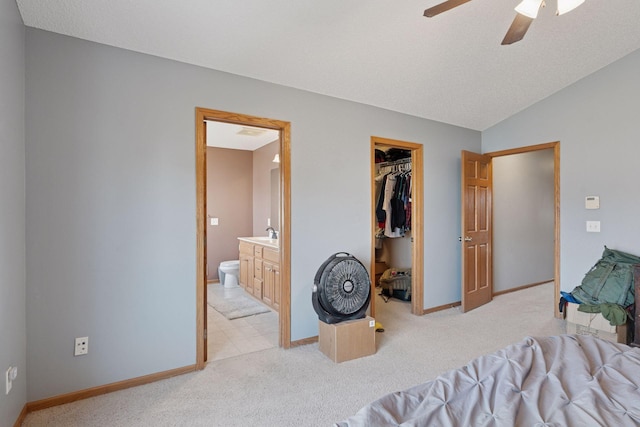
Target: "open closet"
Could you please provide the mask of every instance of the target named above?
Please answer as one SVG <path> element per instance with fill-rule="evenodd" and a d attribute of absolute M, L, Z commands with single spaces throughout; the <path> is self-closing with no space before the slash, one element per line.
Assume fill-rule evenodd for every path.
<path fill-rule="evenodd" d="M 413 250 L 412 224 L 414 220 L 412 213 L 413 170 L 412 161 L 412 154 L 410 149 L 380 144 L 375 144 L 374 181 L 375 222 L 374 226 L 375 256 L 374 278 L 376 289 L 376 294 L 382 297 L 378 302 L 387 302 L 391 297 L 403 301 L 412 301 L 412 278 Z"/>
<path fill-rule="evenodd" d="M 376 314 L 376 306 L 389 305 L 380 295 L 383 288 L 378 286 L 381 279 L 390 277 L 397 279 L 395 285 L 388 283 L 387 292 L 391 297 L 390 302 L 401 304 L 415 315 L 424 315 L 424 287 L 423 276 L 424 256 L 423 165 L 423 145 L 415 143 L 371 136 L 371 262 L 370 269 L 372 297 L 370 307 L 370 313 L 373 318 Z M 379 208 L 385 207 L 385 199 L 381 199 L 383 206 L 379 206 L 383 183 L 386 192 L 392 190 L 399 196 L 399 200 L 393 201 L 394 194 L 390 194 L 387 207 L 390 213 L 388 226 L 386 213 L 383 221 L 378 216 Z M 394 288 L 400 288 L 396 299 Z M 401 178 L 400 185 L 396 193 L 399 177 Z M 410 302 L 402 300 L 410 296 Z M 386 180 L 390 185 L 388 191 Z M 395 270 L 397 275 L 391 277 Z M 399 270 L 403 275 L 398 275 Z"/>

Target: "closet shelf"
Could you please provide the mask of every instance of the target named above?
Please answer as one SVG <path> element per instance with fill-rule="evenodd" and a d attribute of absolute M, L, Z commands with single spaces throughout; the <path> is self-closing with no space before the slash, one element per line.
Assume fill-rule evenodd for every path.
<path fill-rule="evenodd" d="M 412 159 L 409 157 L 407 158 L 401 159 L 393 161 L 382 162 L 376 163 L 376 166 L 391 166 L 395 165 L 402 164 L 410 163 Z"/>

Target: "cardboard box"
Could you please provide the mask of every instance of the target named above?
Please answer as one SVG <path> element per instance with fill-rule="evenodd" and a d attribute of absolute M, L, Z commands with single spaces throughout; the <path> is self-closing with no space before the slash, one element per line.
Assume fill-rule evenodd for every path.
<path fill-rule="evenodd" d="M 332 324 L 327 324 L 321 321 L 319 323 L 319 350 L 332 360 L 337 363 L 370 355 L 375 354 L 376 350 L 375 341 L 375 321 L 372 317 L 368 316 L 362 319 L 353 320 Z"/>
<path fill-rule="evenodd" d="M 628 344 L 629 340 L 628 335 L 629 330 L 628 323 L 624 325 L 614 326 L 610 325 L 609 321 L 603 317 L 601 313 L 587 313 L 578 311 L 578 304 L 569 303 L 566 307 L 567 334 L 590 335 L 613 342 L 623 343 Z"/>
<path fill-rule="evenodd" d="M 379 287 L 379 281 L 383 273 L 388 269 L 388 265 L 384 262 L 376 262 L 375 265 L 374 279 L 375 281 L 374 285 Z"/>

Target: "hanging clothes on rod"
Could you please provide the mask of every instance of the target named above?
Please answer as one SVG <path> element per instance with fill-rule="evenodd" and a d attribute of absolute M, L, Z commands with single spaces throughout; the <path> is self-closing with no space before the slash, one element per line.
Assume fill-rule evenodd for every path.
<path fill-rule="evenodd" d="M 392 162 L 379 163 L 379 170 L 376 179 L 376 214 L 379 230 L 377 235 L 393 238 L 404 237 L 406 231 L 411 230 L 411 158 L 407 158 Z"/>

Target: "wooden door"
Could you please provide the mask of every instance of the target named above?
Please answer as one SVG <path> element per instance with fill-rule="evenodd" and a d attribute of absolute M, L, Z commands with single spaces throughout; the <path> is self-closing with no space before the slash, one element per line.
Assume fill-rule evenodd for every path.
<path fill-rule="evenodd" d="M 462 233 L 461 240 L 462 248 L 461 252 L 462 260 L 462 311 L 466 312 L 492 301 L 492 180 L 491 157 L 470 152 L 462 151 L 461 156 L 461 179 Z"/>

